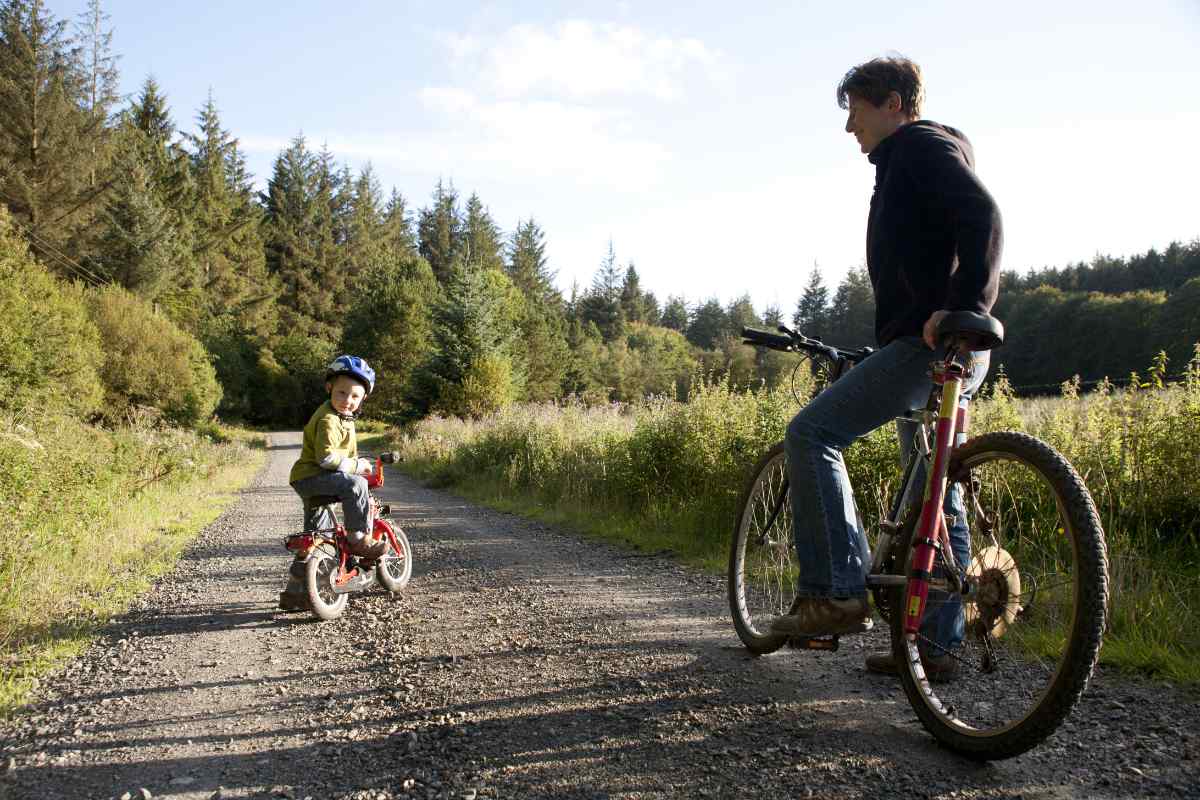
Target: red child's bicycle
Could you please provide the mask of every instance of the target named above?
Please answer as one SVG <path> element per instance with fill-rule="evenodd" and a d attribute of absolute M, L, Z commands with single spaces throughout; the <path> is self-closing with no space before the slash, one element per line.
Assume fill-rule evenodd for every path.
<path fill-rule="evenodd" d="M 288 536 L 285 541 L 285 548 L 305 559 L 305 584 L 313 613 L 322 620 L 333 620 L 344 612 L 350 594 L 367 590 L 378 584 L 390 593 L 398 592 L 408 584 L 412 573 L 412 555 L 408 538 L 402 529 L 387 518 L 391 507 L 380 503 L 372 491 L 370 495 L 373 525 L 370 536 L 375 542 L 387 544 L 383 554 L 373 559 L 356 558 L 350 550 L 344 525 L 338 521 L 335 508 L 340 501 L 336 496 L 314 496 L 307 501 L 318 507 L 318 527 Z M 365 479 L 371 490 L 384 484 L 383 464 L 392 464 L 398 459 L 396 453 L 386 453 L 377 457 L 374 472 Z"/>
<path fill-rule="evenodd" d="M 1106 539 L 1092 498 L 1077 471 L 1053 447 L 1026 434 L 1008 431 L 991 432 L 966 440 L 967 410 L 959 395 L 972 361 L 965 354 L 999 345 L 1004 329 L 994 317 L 955 311 L 938 327 L 944 355 L 932 360 L 929 403 L 904 417 L 915 432 L 912 453 L 889 509 L 882 514 L 866 581 L 879 615 L 890 624 L 893 655 L 906 695 L 921 722 L 941 743 L 973 760 L 1008 758 L 1029 750 L 1050 735 L 1078 703 L 1096 664 L 1105 627 L 1108 587 Z M 791 608 L 800 571 L 794 544 L 787 458 L 781 442 L 765 454 L 756 466 L 743 493 L 730 554 L 728 590 L 734 627 L 748 651 L 763 655 L 786 645 L 803 649 L 837 650 L 837 637 L 790 639 L 770 630 L 770 621 Z M 780 326 L 782 335 L 744 328 L 746 344 L 819 357 L 829 364 L 833 381 L 872 352 L 839 350 Z M 961 498 L 967 526 L 970 540 L 965 561 L 952 548 L 942 502 L 949 491 Z M 930 622 L 947 622 L 960 633 L 947 639 L 931 631 Z"/>

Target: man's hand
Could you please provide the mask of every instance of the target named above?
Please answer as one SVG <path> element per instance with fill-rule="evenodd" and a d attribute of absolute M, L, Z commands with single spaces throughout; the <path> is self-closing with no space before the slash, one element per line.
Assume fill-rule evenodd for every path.
<path fill-rule="evenodd" d="M 938 310 L 933 313 L 926 322 L 923 327 L 923 340 L 930 349 L 936 349 L 937 344 L 936 337 L 937 328 L 940 323 L 950 312 L 947 310 Z"/>
<path fill-rule="evenodd" d="M 355 473 L 358 475 L 366 477 L 372 474 L 374 470 L 374 462 L 366 458 L 358 458 L 357 461 Z"/>

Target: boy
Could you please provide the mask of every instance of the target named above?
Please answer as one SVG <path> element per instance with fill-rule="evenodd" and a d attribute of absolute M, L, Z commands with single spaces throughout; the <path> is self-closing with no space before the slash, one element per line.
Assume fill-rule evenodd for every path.
<path fill-rule="evenodd" d="M 342 502 L 345 526 L 351 549 L 362 556 L 373 555 L 362 549 L 372 528 L 371 514 L 366 476 L 372 473 L 374 464 L 368 459 L 358 457 L 354 418 L 361 404 L 374 388 L 375 372 L 362 358 L 341 354 L 326 369 L 325 386 L 330 398 L 314 412 L 304 429 L 301 455 L 291 469 L 289 483 L 303 501 L 305 530 L 311 530 L 319 525 L 319 504 L 309 501 L 316 496 L 337 496 Z M 309 604 L 304 584 L 305 558 L 298 554 L 289 571 L 289 580 L 279 599 L 279 609 L 285 611 L 307 610 Z"/>

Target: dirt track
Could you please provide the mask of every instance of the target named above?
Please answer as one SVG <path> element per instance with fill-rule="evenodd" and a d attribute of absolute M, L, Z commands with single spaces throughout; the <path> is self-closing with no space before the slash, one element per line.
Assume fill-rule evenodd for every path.
<path fill-rule="evenodd" d="M 47 682 L 35 704 L 0 730 L 0 798 L 277 797 L 289 798 L 498 797 L 1048 797 L 1200 796 L 1200 707 L 1194 695 L 1101 675 L 1068 725 L 1033 753 L 1007 762 L 976 766 L 938 748 L 916 721 L 896 684 L 861 669 L 863 648 L 885 646 L 883 627 L 831 654 L 785 652 L 759 660 L 746 657 L 729 624 L 721 579 L 474 506 L 391 475 L 383 493 L 415 547 L 415 576 L 404 596 L 355 595 L 345 616 L 331 624 L 272 610 L 288 558 L 279 543 L 300 524 L 299 504 L 285 481 L 299 444 L 298 434 L 275 434 L 267 468 L 240 501 L 200 536 L 178 567 L 82 657 Z"/>

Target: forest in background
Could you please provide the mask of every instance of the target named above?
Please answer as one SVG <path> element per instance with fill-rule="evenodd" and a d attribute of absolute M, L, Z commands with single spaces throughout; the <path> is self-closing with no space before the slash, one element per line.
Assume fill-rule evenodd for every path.
<path fill-rule="evenodd" d="M 85 387 L 76 411 L 119 419 L 133 408 L 151 406 L 179 423 L 219 416 L 264 424 L 302 424 L 321 392 L 322 367 L 340 350 L 364 355 L 379 371 L 379 390 L 368 405 L 369 415 L 402 423 L 431 414 L 479 416 L 515 401 L 577 397 L 589 402 L 626 401 L 656 394 L 684 397 L 698 372 L 741 386 L 775 386 L 788 378 L 794 358 L 741 346 L 740 326 L 789 323 L 838 345 L 872 344 L 873 301 L 865 269 L 853 268 L 837 286 L 828 288 L 816 266 L 794 307 L 756 310 L 749 296 L 689 302 L 682 294 L 659 298 L 644 289 L 633 261 L 620 262 L 610 242 L 589 285 L 561 292 L 545 255 L 546 234 L 532 217 L 502 228 L 478 194 L 465 195 L 449 180 L 438 181 L 424 206 L 381 184 L 369 163 L 356 171 L 299 135 L 277 155 L 263 191 L 257 189 L 235 135 L 224 127 L 212 96 L 183 129 L 171 113 L 165 91 L 149 76 L 129 101 L 120 98 L 112 32 L 99 0 L 91 0 L 75 22 L 55 19 L 39 0 L 0 1 L 0 199 L 10 212 L 13 234 L 4 236 L 9 255 L 21 249 L 16 235 L 63 286 L 52 290 L 31 279 L 22 290 L 52 292 L 62 319 L 88 316 L 99 335 L 82 323 L 55 337 L 33 336 L 10 318 L 0 333 L 0 353 L 6 363 L 4 410 L 19 410 L 17 398 L 36 398 L 54 361 L 95 366 L 100 384 Z M 1124 259 L 1100 256 L 1068 267 L 1005 275 L 995 314 L 1007 324 L 1010 341 L 995 357 L 1019 392 L 1050 392 L 1075 374 L 1087 384 L 1108 376 L 1119 382 L 1163 351 L 1180 370 L 1200 337 L 1200 239 Z M 150 352 L 146 338 L 175 341 Z"/>

